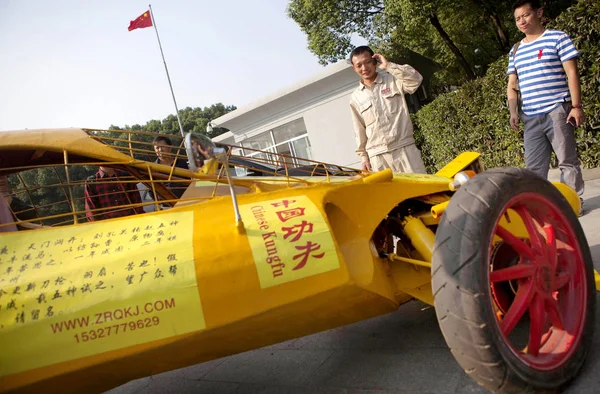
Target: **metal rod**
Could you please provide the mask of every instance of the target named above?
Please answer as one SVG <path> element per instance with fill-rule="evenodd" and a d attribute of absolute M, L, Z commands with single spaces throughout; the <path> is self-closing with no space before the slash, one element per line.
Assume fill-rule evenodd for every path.
<path fill-rule="evenodd" d="M 61 180 L 57 169 L 54 166 L 54 171 L 60 184 L 66 199 L 70 203 L 73 214 L 74 224 L 78 224 L 78 219 L 77 214 L 76 203 L 74 198 L 72 189 L 73 189 L 70 179 L 70 174 L 69 167 L 68 154 L 67 150 L 63 150 L 64 160 L 65 173 L 67 182 L 68 194 Z"/>
<path fill-rule="evenodd" d="M 146 168 L 148 172 L 153 195 L 155 204 L 156 210 L 160 212 L 161 208 L 159 205 L 154 181 L 152 176 L 152 172 L 151 171 L 150 166 L 147 165 Z"/>
<path fill-rule="evenodd" d="M 38 208 L 34 202 L 34 200 L 27 185 L 22 177 L 21 173 L 16 174 L 20 182 L 24 189 L 25 194 L 27 194 L 27 195 L 35 213 L 37 218 L 39 219 L 42 215 L 38 212 Z M 40 224 L 44 224 L 43 223 L 40 219 L 39 222 Z M 16 196 L 15 192 L 12 193 Z"/>
<path fill-rule="evenodd" d="M 243 228 L 243 224 L 237 200 L 236 194 L 229 170 L 229 163 L 227 153 L 225 156 L 223 169 L 224 168 L 229 187 L 232 199 L 237 228 Z"/>
<path fill-rule="evenodd" d="M 176 110 L 176 114 L 180 130 L 182 137 L 184 137 L 184 132 L 181 120 L 179 114 L 178 108 L 168 70 L 161 43 L 158 32 L 156 23 L 151 6 L 149 3 L 149 9 L 151 14 L 152 22 L 153 26 L 154 26 L 161 54 L 165 68 L 166 74 L 168 79 L 169 85 L 171 91 L 174 104 Z"/>
<path fill-rule="evenodd" d="M 392 261 L 398 261 L 407 263 L 418 266 L 429 268 L 431 268 L 431 264 L 428 262 L 420 260 L 412 259 L 396 255 L 392 253 L 387 255 L 388 259 Z"/>

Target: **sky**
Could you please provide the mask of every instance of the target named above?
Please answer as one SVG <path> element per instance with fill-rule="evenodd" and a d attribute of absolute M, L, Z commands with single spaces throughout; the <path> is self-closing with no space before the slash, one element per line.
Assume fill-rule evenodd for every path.
<path fill-rule="evenodd" d="M 127 31 L 129 23 L 149 9 L 147 2 L 128 0 L 0 0 L 0 52 L 2 59 L 0 70 L 0 130 L 71 127 L 80 127 L 104 129 L 112 125 L 121 126 L 145 123 L 152 119 L 162 119 L 175 111 L 154 27 Z M 179 110 L 188 107 L 206 107 L 216 103 L 241 107 L 320 72 L 323 68 L 308 48 L 307 37 L 285 13 L 288 0 L 154 0 L 151 4 Z"/>

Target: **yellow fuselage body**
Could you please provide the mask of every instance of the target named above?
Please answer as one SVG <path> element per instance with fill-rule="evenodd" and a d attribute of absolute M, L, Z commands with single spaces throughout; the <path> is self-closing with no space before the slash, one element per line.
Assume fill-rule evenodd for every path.
<path fill-rule="evenodd" d="M 0 277 L 4 309 L 0 311 L 0 391 L 33 392 L 100 392 L 133 379 L 222 357 L 351 323 L 396 310 L 400 304 L 416 298 L 433 305 L 428 261 L 407 258 L 393 262 L 379 257 L 372 241 L 374 231 L 387 214 L 403 200 L 447 192 L 454 170 L 443 175 L 393 175 L 388 170 L 362 178 L 331 182 L 276 181 L 251 179 L 234 179 L 242 222 L 236 223 L 232 201 L 225 184 L 218 187 L 220 196 L 198 202 L 193 195 L 212 193 L 215 189 L 209 176 L 191 185 L 179 204 L 169 210 L 100 222 L 0 235 Z M 33 131 L 16 141 L 17 134 L 0 135 L 0 146 L 7 150 L 31 150 L 33 158 L 46 156 L 49 163 L 67 151 L 102 161 L 121 162 L 140 170 L 158 165 L 136 161 L 73 130 L 53 131 Z M 432 232 L 417 222 L 406 223 L 406 231 L 424 260 L 430 255 Z M 38 257 L 45 251 L 55 254 L 36 272 L 36 262 L 26 263 L 35 251 Z M 7 270 L 11 255 L 19 257 L 24 274 L 16 275 L 17 268 Z M 94 246 L 105 245 L 110 256 L 85 254 Z M 506 228 L 521 235 L 518 219 Z M 435 224 L 435 220 L 429 217 L 416 219 Z M 28 312 L 14 314 L 8 306 Z M 185 178 L 186 173 L 176 169 L 174 173 Z"/>
<path fill-rule="evenodd" d="M 390 175 L 376 175 L 371 177 L 340 183 L 320 183 L 288 188 L 245 180 L 249 193 L 237 195 L 240 207 L 250 209 L 266 201 L 310 200 L 318 210 L 330 233 L 338 266 L 325 272 L 315 271 L 309 276 L 274 285 L 261 283 L 258 272 L 260 261 L 255 261 L 252 246 L 265 240 L 260 237 L 249 238 L 251 222 L 261 219 L 253 215 L 243 215 L 243 226 L 235 224 L 231 198 L 224 196 L 203 202 L 145 215 L 148 219 L 165 215 L 193 216 L 193 261 L 201 310 L 195 312 L 203 316 L 204 327 L 198 330 L 130 346 L 123 337 L 122 347 L 73 360 L 69 360 L 18 372 L 0 378 L 1 390 L 21 388 L 34 391 L 103 390 L 142 376 L 201 362 L 321 331 L 392 311 L 412 298 L 398 287 L 387 261 L 378 257 L 371 242 L 373 232 L 381 220 L 398 202 L 409 198 L 447 190 L 448 178 L 432 176 L 401 176 L 393 180 Z M 424 287 L 430 294 L 428 269 L 411 267 L 412 275 L 405 278 L 402 285 L 408 288 Z M 130 313 L 144 309 L 145 301 L 154 302 L 156 296 L 149 290 L 135 298 Z M 87 313 L 80 308 L 74 307 L 61 315 L 61 322 Z M 133 218 L 124 218 L 105 222 L 116 229 Z M 110 324 L 104 315 L 99 321 L 94 313 L 89 316 L 101 326 Z M 167 288 L 164 299 L 178 305 L 181 301 L 169 297 Z M 123 291 L 115 297 L 126 301 L 127 293 Z M 308 262 L 316 267 L 320 261 L 313 259 Z M 58 334 L 72 337 L 76 331 Z M 254 192 L 262 187 L 274 191 Z M 80 224 L 81 229 L 98 224 Z M 194 311 L 181 309 L 189 317 Z M 7 363 L 11 358 L 10 354 L 3 358 Z M 11 357 L 17 362 L 22 362 L 19 357 Z M 296 263 L 288 258 L 285 264 Z M 111 310 L 109 302 L 105 310 Z"/>

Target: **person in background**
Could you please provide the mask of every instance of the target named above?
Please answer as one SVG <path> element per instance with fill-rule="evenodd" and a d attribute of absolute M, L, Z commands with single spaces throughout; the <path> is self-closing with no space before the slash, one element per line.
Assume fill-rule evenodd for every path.
<path fill-rule="evenodd" d="M 153 197 L 153 193 L 144 183 L 140 182 L 136 186 L 139 190 L 142 202 L 144 203 L 143 208 L 144 212 L 153 212 L 157 210 L 156 204 L 152 203 L 155 201 Z"/>
<path fill-rule="evenodd" d="M 19 198 L 12 190 L 6 176 L 0 176 L 0 195 L 7 204 L 13 218 L 13 221 L 26 221 L 19 224 L 23 227 L 35 227 L 41 224 L 41 222 L 31 222 L 31 220 L 39 217 L 36 210 L 33 206 Z"/>
<path fill-rule="evenodd" d="M 156 136 L 152 142 L 154 150 L 157 156 L 155 163 L 184 169 L 188 169 L 187 161 L 182 158 L 176 158 L 172 153 L 173 148 L 171 139 L 165 136 Z M 170 189 L 177 198 L 181 197 L 187 188 L 187 184 L 179 182 L 170 182 L 163 184 Z M 152 198 L 151 194 L 149 198 Z"/>
<path fill-rule="evenodd" d="M 15 219 L 9 205 L 10 203 L 8 199 L 11 198 L 11 193 L 6 176 L 0 176 L 0 232 L 9 232 L 18 231 L 17 227 L 15 223 Z"/>
<path fill-rule="evenodd" d="M 513 12 L 517 28 L 525 34 L 524 38 L 512 48 L 509 54 L 507 95 L 510 113 L 510 125 L 516 132 L 522 119 L 524 126 L 524 142 L 526 167 L 544 178 L 548 176 L 552 150 L 556 155 L 561 173 L 561 181 L 570 186 L 581 196 L 584 191 L 584 182 L 578 157 L 574 129 L 584 123 L 584 116 L 581 97 L 580 82 L 577 67 L 577 58 L 579 54 L 568 35 L 562 31 L 545 29 L 541 21 L 543 13 L 539 0 L 519 0 L 513 6 Z M 518 94 L 519 90 L 522 98 L 522 108 L 518 108 Z"/>
<path fill-rule="evenodd" d="M 187 163 L 183 158 L 179 158 L 175 159 L 175 155 L 172 154 L 173 147 L 171 139 L 165 136 L 160 135 L 154 138 L 153 142 L 152 142 L 154 150 L 157 156 L 155 163 L 160 164 L 172 166 L 175 161 L 175 167 L 187 169 L 188 168 Z"/>
<path fill-rule="evenodd" d="M 389 167 L 394 172 L 426 173 L 426 169 L 422 160 L 421 153 L 415 144 L 413 136 L 413 127 L 404 95 L 415 93 L 422 81 L 422 75 L 409 65 L 400 65 L 390 62 L 381 54 L 375 54 L 369 46 L 358 46 L 351 52 L 350 58 L 353 68 L 361 79 L 357 88 L 352 94 L 350 104 L 358 148 L 356 151 L 361 160 L 363 171 L 379 171 Z M 377 72 L 377 68 L 386 71 L 386 73 Z"/>
<path fill-rule="evenodd" d="M 145 212 L 141 206 L 142 200 L 136 184 L 132 182 L 121 182 L 121 180 L 127 180 L 129 176 L 123 173 L 117 173 L 113 168 L 100 166 L 97 173 L 87 178 L 84 188 L 86 216 L 89 221 L 95 221 L 127 216 Z M 140 205 L 124 208 L 119 207 L 132 204 L 138 204 Z M 105 209 L 95 212 L 91 211 L 101 208 L 115 208 L 113 209 Z"/>

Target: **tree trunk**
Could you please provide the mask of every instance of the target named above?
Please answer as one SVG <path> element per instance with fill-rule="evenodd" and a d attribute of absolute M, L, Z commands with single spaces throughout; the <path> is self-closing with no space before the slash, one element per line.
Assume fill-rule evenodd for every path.
<path fill-rule="evenodd" d="M 432 11 L 429 19 L 432 24 L 438 32 L 442 38 L 445 43 L 455 56 L 457 59 L 460 65 L 466 73 L 469 80 L 475 79 L 475 75 L 471 67 L 459 49 L 458 49 L 449 36 L 442 27 L 436 14 L 434 11 Z"/>
<path fill-rule="evenodd" d="M 503 27 L 499 17 L 495 12 L 490 12 L 489 17 L 496 31 L 496 35 L 499 42 L 503 51 L 507 52 L 510 48 L 510 44 L 508 36 Z"/>
<path fill-rule="evenodd" d="M 507 52 L 510 48 L 510 44 L 507 33 L 504 29 L 499 16 L 498 15 L 493 6 L 490 6 L 489 2 L 484 1 L 480 0 L 473 0 L 474 3 L 480 7 L 483 11 L 485 16 L 489 18 L 492 24 L 495 31 L 496 37 L 502 51 Z"/>

